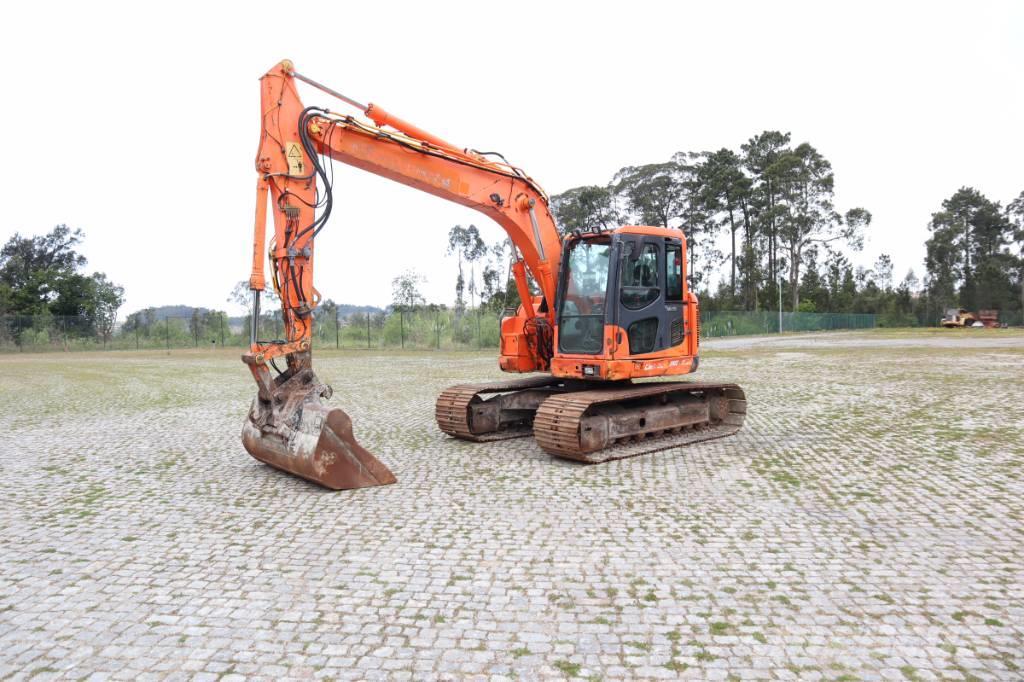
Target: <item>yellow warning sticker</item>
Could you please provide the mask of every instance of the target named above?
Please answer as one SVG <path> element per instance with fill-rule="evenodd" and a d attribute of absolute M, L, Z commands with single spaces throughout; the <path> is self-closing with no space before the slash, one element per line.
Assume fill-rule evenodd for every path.
<path fill-rule="evenodd" d="M 285 145 L 285 153 L 288 165 L 288 169 L 289 175 L 300 176 L 305 174 L 305 166 L 303 154 L 301 147 L 298 142 L 287 142 Z"/>

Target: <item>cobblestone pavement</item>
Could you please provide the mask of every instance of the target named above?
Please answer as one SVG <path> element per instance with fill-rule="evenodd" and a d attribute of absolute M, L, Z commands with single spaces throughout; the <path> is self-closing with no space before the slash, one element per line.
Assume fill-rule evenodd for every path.
<path fill-rule="evenodd" d="M 814 336 L 705 352 L 699 377 L 743 384 L 752 407 L 744 430 L 736 437 L 592 467 L 551 459 L 528 439 L 474 445 L 450 440 L 432 426 L 433 398 L 447 384 L 497 376 L 492 354 L 319 354 L 316 365 L 354 421 L 358 438 L 397 473 L 398 485 L 332 494 L 263 466 L 244 453 L 238 435 L 254 386 L 235 353 L 0 356 L 4 433 L 0 443 L 0 678 L 313 677 L 356 679 L 520 678 L 873 679 L 1022 679 L 1024 666 L 1024 334 L 954 331 L 959 348 L 886 342 L 884 333 L 846 335 L 836 348 Z"/>

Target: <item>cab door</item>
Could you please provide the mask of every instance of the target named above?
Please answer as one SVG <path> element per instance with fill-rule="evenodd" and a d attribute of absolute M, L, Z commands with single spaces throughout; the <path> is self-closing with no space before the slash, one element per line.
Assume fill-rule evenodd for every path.
<path fill-rule="evenodd" d="M 620 345 L 620 357 L 626 344 L 630 356 L 656 353 L 681 344 L 686 339 L 683 324 L 683 280 L 681 240 L 649 236 L 621 234 L 616 310 L 618 326 L 625 331 L 626 337 Z"/>

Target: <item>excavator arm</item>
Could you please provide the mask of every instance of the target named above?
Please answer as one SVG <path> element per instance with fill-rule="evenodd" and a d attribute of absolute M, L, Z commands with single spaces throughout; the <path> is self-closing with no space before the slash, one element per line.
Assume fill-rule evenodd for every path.
<path fill-rule="evenodd" d="M 540 371 L 549 369 L 561 240 L 550 213 L 547 195 L 530 177 L 497 155 L 459 148 L 373 105 L 364 105 L 304 77 L 286 59 L 261 77 L 260 141 L 256 159 L 256 207 L 250 287 L 254 294 L 250 347 L 243 358 L 256 380 L 258 392 L 243 430 L 243 445 L 258 460 L 334 489 L 355 488 L 395 482 L 391 472 L 355 440 L 348 415 L 325 404 L 333 390 L 317 378 L 312 368 L 311 343 L 315 310 L 320 298 L 313 281 L 315 238 L 330 217 L 334 198 L 325 159 L 336 160 L 476 210 L 492 218 L 505 230 L 513 246 L 513 272 L 522 304 L 516 316 L 502 323 L 514 350 L 502 355 L 502 368 L 514 371 Z M 261 339 L 259 327 L 261 294 L 268 284 L 267 255 L 270 263 L 269 279 L 281 300 L 285 339 Z M 302 80 L 362 111 L 371 121 L 303 105 L 296 90 L 296 80 Z M 540 290 L 540 297 L 532 297 L 527 272 Z M 267 212 L 273 220 L 273 233 L 267 242 Z M 274 361 L 283 357 L 288 365 L 282 372 Z"/>
<path fill-rule="evenodd" d="M 252 272 L 249 283 L 257 298 L 266 285 L 264 258 L 267 210 L 271 211 L 275 228 L 269 253 L 274 286 L 281 298 L 287 339 L 264 341 L 252 336 L 251 358 L 264 360 L 307 350 L 312 329 L 312 312 L 319 298 L 313 284 L 313 239 L 326 223 L 333 204 L 332 184 L 320 158 L 326 157 L 474 209 L 490 217 L 505 230 L 514 248 L 513 272 L 523 308 L 522 317 L 528 321 L 540 317 L 552 325 L 561 243 L 544 191 L 521 170 L 490 155 L 459 148 L 408 123 L 373 104 L 365 106 L 295 72 L 293 65 L 286 59 L 261 78 L 261 137 L 256 163 L 258 182 Z M 295 88 L 299 78 L 362 110 L 373 123 L 351 116 L 340 116 L 322 108 L 304 107 Z M 540 313 L 535 308 L 528 282 L 527 270 L 541 292 Z M 530 369 L 546 370 L 550 359 L 539 352 Z"/>

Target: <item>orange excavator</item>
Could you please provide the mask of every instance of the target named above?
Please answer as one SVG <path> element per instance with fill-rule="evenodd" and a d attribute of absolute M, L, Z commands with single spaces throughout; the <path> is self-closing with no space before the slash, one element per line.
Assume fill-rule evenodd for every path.
<path fill-rule="evenodd" d="M 479 211 L 501 225 L 513 245 L 512 271 L 521 304 L 501 321 L 500 367 L 504 372 L 539 375 L 491 383 L 458 385 L 441 392 L 434 411 L 439 429 L 457 438 L 479 442 L 533 434 L 541 448 L 554 456 L 593 463 L 622 458 L 733 434 L 742 426 L 746 410 L 745 394 L 736 384 L 633 380 L 690 374 L 698 367 L 699 333 L 698 301 L 687 285 L 685 238 L 679 230 L 640 226 L 559 234 L 545 192 L 531 177 L 496 153 L 458 147 L 405 121 L 374 104 L 365 105 L 300 74 L 287 59 L 261 77 L 260 141 L 256 159 L 257 178 L 255 229 L 250 287 L 254 295 L 250 347 L 243 357 L 259 388 L 242 431 L 244 447 L 259 461 L 336 490 L 394 483 L 394 474 L 356 441 L 347 413 L 327 404 L 333 390 L 318 379 L 312 367 L 313 312 L 321 297 L 313 285 L 314 243 L 330 216 L 333 203 L 331 161 L 341 162 Z M 271 283 L 281 300 L 285 339 L 262 339 L 259 332 L 260 294 L 268 286 L 263 265 L 268 251 Z M 295 87 L 299 80 L 362 112 L 369 120 L 302 104 Z M 275 229 L 268 246 L 265 233 L 268 209 Z"/>

